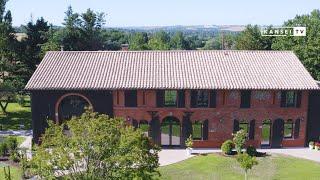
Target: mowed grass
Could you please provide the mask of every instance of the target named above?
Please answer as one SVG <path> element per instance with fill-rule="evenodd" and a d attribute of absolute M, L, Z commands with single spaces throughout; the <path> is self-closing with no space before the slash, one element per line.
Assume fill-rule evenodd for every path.
<path fill-rule="evenodd" d="M 7 109 L 8 114 L 7 115 L 0 111 L 0 126 L 2 126 L 2 130 L 17 130 L 21 129 L 20 126 L 21 125 L 25 126 L 22 129 L 31 129 L 31 108 L 28 106 L 24 106 L 26 107 L 21 106 L 17 103 L 9 103 Z"/>
<path fill-rule="evenodd" d="M 244 179 L 244 173 L 234 157 L 227 157 L 217 154 L 211 154 L 207 155 L 202 155 L 194 157 L 178 163 L 162 167 L 159 168 L 161 175 L 160 179 L 173 180 L 183 179 L 184 180 L 220 179 L 233 180 Z M 320 163 L 288 156 L 273 154 L 270 156 L 257 158 L 259 164 L 252 169 L 248 174 L 248 179 L 261 179 L 265 180 L 272 179 L 286 179 L 295 180 L 306 179 L 310 180 L 315 179 L 320 179 Z"/>

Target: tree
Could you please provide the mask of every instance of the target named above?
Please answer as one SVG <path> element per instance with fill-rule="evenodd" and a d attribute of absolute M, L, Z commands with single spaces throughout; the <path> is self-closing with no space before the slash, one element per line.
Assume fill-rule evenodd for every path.
<path fill-rule="evenodd" d="M 275 37 L 262 36 L 261 33 L 260 29 L 257 25 L 251 26 L 253 25 L 247 25 L 244 31 L 242 31 L 239 35 L 236 40 L 236 49 L 241 50 L 271 50 L 272 42 L 274 38 Z"/>
<path fill-rule="evenodd" d="M 135 130 L 133 127 L 126 125 L 123 119 L 114 119 L 102 114 L 93 113 L 89 110 L 80 116 L 58 125 L 49 120 L 49 126 L 41 139 L 42 144 L 36 148 L 36 152 L 31 162 L 31 170 L 42 178 L 47 179 L 54 178 L 58 175 L 72 179 L 150 179 L 155 175 L 159 175 L 158 169 L 158 153 L 159 149 L 145 136 L 141 130 Z"/>
<path fill-rule="evenodd" d="M 139 33 L 135 33 L 132 35 L 131 36 L 129 40 L 129 49 L 132 50 L 147 50 L 149 49 L 148 44 L 148 35 L 146 33 L 138 32 Z"/>
<path fill-rule="evenodd" d="M 240 130 L 234 134 L 233 135 L 233 142 L 235 146 L 235 148 L 238 154 L 241 154 L 243 148 L 246 142 L 247 138 L 247 133 L 243 130 L 242 129 Z"/>
<path fill-rule="evenodd" d="M 255 158 L 256 157 L 252 157 L 247 154 L 248 153 L 244 153 L 242 154 L 238 154 L 237 157 L 237 161 L 240 165 L 243 170 L 244 168 L 245 174 L 245 180 L 247 180 L 247 174 L 248 170 L 252 169 L 253 166 L 258 164 L 258 163 Z"/>
<path fill-rule="evenodd" d="M 26 26 L 24 26 L 25 30 L 26 30 L 27 38 L 22 42 L 24 46 L 24 55 L 21 59 L 28 69 L 28 78 L 26 79 L 29 79 L 35 70 L 37 66 L 41 61 L 42 59 L 41 46 L 45 44 L 48 40 L 46 35 L 49 30 L 50 26 L 49 26 L 47 21 L 45 21 L 41 16 L 34 24 L 32 21 L 28 22 Z"/>
<path fill-rule="evenodd" d="M 158 31 L 160 32 L 156 32 L 150 39 L 148 43 L 149 48 L 153 50 L 169 50 L 170 48 L 170 38 L 168 34 L 167 33 L 163 31 Z"/>
<path fill-rule="evenodd" d="M 122 44 L 128 44 L 128 35 L 124 32 L 116 30 L 104 30 L 102 31 L 102 35 L 104 42 L 104 46 L 106 50 L 120 50 Z"/>
<path fill-rule="evenodd" d="M 294 37 L 290 36 L 282 37 L 277 37 L 272 45 L 272 49 L 277 50 L 290 50 L 294 51 L 304 65 L 315 79 L 320 80 L 320 37 L 320 10 L 314 10 L 309 14 L 305 15 L 297 16 L 293 19 L 286 21 L 283 26 L 292 27 L 299 26 L 303 26 L 307 27 L 307 32 L 305 37 Z"/>
<path fill-rule="evenodd" d="M 186 50 L 190 49 L 190 47 L 189 43 L 185 38 L 182 32 L 179 31 L 177 32 L 171 37 L 170 41 L 171 47 L 172 49 L 181 50 Z"/>

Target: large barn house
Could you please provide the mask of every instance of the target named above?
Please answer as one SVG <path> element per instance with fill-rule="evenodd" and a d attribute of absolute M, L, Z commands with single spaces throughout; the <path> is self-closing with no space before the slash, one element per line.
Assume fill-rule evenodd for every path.
<path fill-rule="evenodd" d="M 156 143 L 163 146 L 184 146 L 185 139 L 192 133 L 195 147 L 219 147 L 223 141 L 232 138 L 232 133 L 242 129 L 248 133 L 248 143 L 258 147 L 282 147 L 303 146 L 310 140 L 319 138 L 320 132 L 319 85 L 310 75 L 293 52 L 287 51 L 224 51 L 125 51 L 111 52 L 107 51 L 87 52 L 48 52 L 27 84 L 26 89 L 32 93 L 32 120 L 34 141 L 38 143 L 39 137 L 45 130 L 47 118 L 59 123 L 81 114 L 86 106 L 92 106 L 94 111 L 107 114 L 111 116 L 122 117 L 129 123 L 138 128 L 142 128 L 149 137 Z"/>

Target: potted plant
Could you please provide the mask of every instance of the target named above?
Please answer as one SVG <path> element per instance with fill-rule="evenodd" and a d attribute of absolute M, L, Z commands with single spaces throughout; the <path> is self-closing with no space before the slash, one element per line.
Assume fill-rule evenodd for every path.
<path fill-rule="evenodd" d="M 185 143 L 186 147 L 187 155 L 191 155 L 192 153 L 193 147 L 192 149 L 193 145 L 193 141 L 192 136 L 191 134 L 186 140 Z"/>
<path fill-rule="evenodd" d="M 310 150 L 314 149 L 314 147 L 315 143 L 312 141 L 310 141 L 309 144 L 309 148 Z"/>
<path fill-rule="evenodd" d="M 314 148 L 315 146 L 315 150 L 320 150 L 320 142 L 316 142 Z"/>

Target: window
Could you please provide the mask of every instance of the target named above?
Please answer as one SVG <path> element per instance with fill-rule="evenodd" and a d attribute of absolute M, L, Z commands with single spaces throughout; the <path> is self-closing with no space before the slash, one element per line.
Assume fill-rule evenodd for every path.
<path fill-rule="evenodd" d="M 167 107 L 175 107 L 177 102 L 177 92 L 174 90 L 166 90 L 164 96 L 164 105 Z"/>
<path fill-rule="evenodd" d="M 197 93 L 197 99 L 196 104 L 197 102 L 197 107 L 208 107 L 208 91 L 204 90 L 198 90 Z"/>
<path fill-rule="evenodd" d="M 240 108 L 250 108 L 251 96 L 251 91 L 247 91 L 248 90 L 244 91 L 241 91 L 241 101 Z"/>
<path fill-rule="evenodd" d="M 284 125 L 284 138 L 293 138 L 293 122 L 292 120 L 288 120 Z"/>
<path fill-rule="evenodd" d="M 283 91 L 281 95 L 281 106 L 284 107 L 298 107 L 296 108 L 300 107 L 301 99 L 301 92 L 299 91 Z"/>
<path fill-rule="evenodd" d="M 192 138 L 195 140 L 208 140 L 209 123 L 209 121 L 208 120 L 204 120 L 202 121 L 195 121 L 192 125 Z"/>
<path fill-rule="evenodd" d="M 137 107 L 137 91 L 135 90 L 126 90 L 125 93 L 125 107 Z"/>
<path fill-rule="evenodd" d="M 239 125 L 239 130 L 244 130 L 244 132 L 248 133 L 249 131 L 249 123 L 247 122 L 240 122 Z"/>
<path fill-rule="evenodd" d="M 196 121 L 193 125 L 192 127 L 193 129 L 192 128 L 193 136 L 192 135 L 193 139 L 198 140 L 202 140 L 203 138 L 202 139 L 203 135 L 203 131 L 202 133 L 203 126 L 202 122 L 198 121 Z"/>
<path fill-rule="evenodd" d="M 297 98 L 297 96 L 296 92 L 292 91 L 288 91 L 286 94 L 286 107 L 295 107 L 296 102 Z"/>

